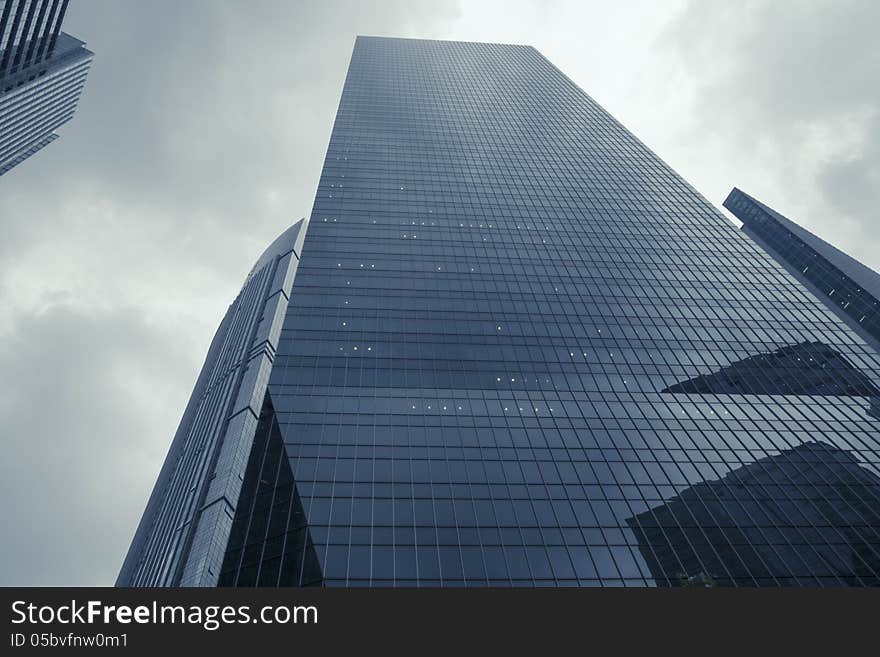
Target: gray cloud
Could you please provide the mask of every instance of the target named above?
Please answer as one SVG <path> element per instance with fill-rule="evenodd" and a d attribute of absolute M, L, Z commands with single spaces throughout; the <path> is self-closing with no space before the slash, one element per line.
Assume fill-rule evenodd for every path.
<path fill-rule="evenodd" d="M 691 99 L 693 121 L 688 127 L 687 141 L 707 140 L 719 147 L 718 158 L 729 158 L 738 165 L 729 186 L 738 185 L 874 268 L 880 267 L 880 222 L 875 220 L 880 199 L 880 45 L 875 28 L 880 21 L 880 4 L 855 0 L 828 0 L 794 5 L 766 0 L 737 3 L 690 1 L 668 26 L 658 41 L 675 56 L 685 91 Z"/>
<path fill-rule="evenodd" d="M 169 412 L 181 412 L 186 398 L 185 382 L 193 365 L 194 355 L 188 350 L 198 346 L 151 325 L 137 308 L 122 307 L 111 313 L 83 313 L 64 301 L 56 301 L 45 312 L 18 314 L 0 346 L 0 370 L 12 385 L 4 385 L 0 395 L 0 412 L 4 425 L 4 457 L 0 465 L 0 492 L 4 500 L 5 537 L 3 551 L 5 584 L 88 584 L 107 582 L 133 529 L 132 512 L 145 501 L 134 498 L 129 491 L 149 488 L 156 475 L 140 465 L 161 460 L 163 448 L 154 435 L 168 428 L 162 418 Z"/>

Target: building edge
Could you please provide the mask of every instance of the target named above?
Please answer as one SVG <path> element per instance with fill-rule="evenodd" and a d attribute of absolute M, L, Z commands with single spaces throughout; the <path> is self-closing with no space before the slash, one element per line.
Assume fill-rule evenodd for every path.
<path fill-rule="evenodd" d="M 308 222 L 301 218 L 274 240 L 254 264 L 240 292 L 227 311 L 209 347 L 206 358 L 115 583 L 116 587 L 185 586 L 216 586 L 240 490 L 282 328 Z"/>

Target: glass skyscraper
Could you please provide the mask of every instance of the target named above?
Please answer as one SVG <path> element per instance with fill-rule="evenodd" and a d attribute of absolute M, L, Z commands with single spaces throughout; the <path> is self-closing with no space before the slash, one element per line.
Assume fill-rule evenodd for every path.
<path fill-rule="evenodd" d="M 532 586 L 880 585 L 880 355 L 535 49 L 525 46 L 359 37 L 355 45 L 307 229 L 298 223 L 264 254 L 221 327 L 117 583 L 121 585 Z"/>
<path fill-rule="evenodd" d="M 85 48 L 83 42 L 60 31 L 69 0 L 0 0 L 0 176 L 57 139 L 56 129 L 73 118 L 94 54 Z"/>
<path fill-rule="evenodd" d="M 854 259 L 764 204 L 734 187 L 723 204 L 743 223 L 742 230 L 821 300 L 846 323 L 870 344 L 880 351 L 880 274 Z"/>

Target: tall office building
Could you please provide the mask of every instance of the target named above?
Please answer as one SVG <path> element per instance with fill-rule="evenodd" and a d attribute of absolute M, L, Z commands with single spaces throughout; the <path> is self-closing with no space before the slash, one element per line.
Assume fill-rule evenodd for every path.
<path fill-rule="evenodd" d="M 880 351 L 880 274 L 857 261 L 767 206 L 734 187 L 723 204 L 743 223 L 742 230 L 823 302 L 830 309 L 870 344 Z"/>
<path fill-rule="evenodd" d="M 299 223 L 262 257 L 221 328 L 117 582 L 121 585 L 529 586 L 826 585 L 880 585 L 880 424 L 876 414 L 880 358 L 863 340 L 532 47 L 363 37 L 357 38 L 307 229 Z"/>
<path fill-rule="evenodd" d="M 69 0 L 0 0 L 0 176 L 5 173 L 56 139 L 56 130 L 73 117 L 93 58 L 93 54 L 81 42 L 60 30 Z"/>

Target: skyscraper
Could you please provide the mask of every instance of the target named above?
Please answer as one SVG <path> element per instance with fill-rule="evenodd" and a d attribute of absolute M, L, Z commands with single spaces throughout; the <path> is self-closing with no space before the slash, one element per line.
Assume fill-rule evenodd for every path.
<path fill-rule="evenodd" d="M 0 0 L 0 176 L 56 139 L 55 130 L 72 118 L 84 86 L 93 55 L 81 42 L 60 30 L 69 0 Z"/>
<path fill-rule="evenodd" d="M 880 275 L 762 203 L 734 187 L 723 204 L 743 223 L 742 230 L 823 302 L 830 309 L 870 344 L 880 351 Z"/>
<path fill-rule="evenodd" d="M 656 586 L 700 582 L 728 585 L 878 585 L 880 425 L 875 413 L 880 356 L 534 48 L 524 46 L 359 37 L 355 45 L 307 229 L 305 235 L 285 311 L 274 305 L 249 321 L 278 327 L 278 338 L 240 338 L 239 355 L 268 339 L 270 358 L 245 367 L 240 379 L 267 383 L 195 408 L 191 401 L 118 581 L 119 585 L 532 586 Z M 193 414 L 217 427 L 213 442 L 190 437 Z M 202 398 L 219 356 L 213 345 L 193 398 Z M 282 292 L 251 291 L 253 273 L 239 299 L 259 299 Z"/>

